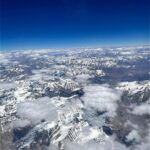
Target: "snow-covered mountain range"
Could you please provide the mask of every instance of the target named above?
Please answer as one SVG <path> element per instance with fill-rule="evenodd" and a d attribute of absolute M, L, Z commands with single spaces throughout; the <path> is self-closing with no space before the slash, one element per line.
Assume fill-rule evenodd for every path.
<path fill-rule="evenodd" d="M 5 150 L 94 150 L 148 150 L 150 146 L 150 58 L 150 46 L 140 46 L 137 47 L 101 48 L 95 48 L 60 50 L 36 50 L 5 52 L 0 52 L 0 149 Z"/>

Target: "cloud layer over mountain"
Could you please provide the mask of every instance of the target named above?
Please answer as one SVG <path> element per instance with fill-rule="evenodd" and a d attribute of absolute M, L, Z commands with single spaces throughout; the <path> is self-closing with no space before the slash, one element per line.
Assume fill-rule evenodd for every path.
<path fill-rule="evenodd" d="M 107 116 L 111 116 L 111 117 L 115 115 L 116 115 L 116 111 L 118 106 L 117 105 L 117 101 L 119 101 L 121 96 L 121 92 L 113 89 L 111 88 L 107 85 L 88 85 L 90 86 L 86 86 L 84 89 L 85 94 L 82 99 L 83 99 L 86 108 L 92 108 L 98 111 L 102 112 L 106 112 Z"/>
<path fill-rule="evenodd" d="M 33 123 L 35 124 L 38 123 L 43 120 L 52 121 L 56 120 L 57 118 L 57 113 L 56 108 L 55 106 L 51 104 L 47 104 L 46 101 L 38 100 L 40 101 L 34 102 L 29 102 L 31 101 L 19 103 L 17 107 L 17 114 L 20 118 L 29 120 Z"/>

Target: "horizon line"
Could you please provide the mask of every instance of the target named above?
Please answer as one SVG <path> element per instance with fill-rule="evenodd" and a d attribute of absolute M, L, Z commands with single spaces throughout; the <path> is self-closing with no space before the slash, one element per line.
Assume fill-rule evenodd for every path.
<path fill-rule="evenodd" d="M 89 47 L 91 46 L 76 47 L 68 47 L 64 48 L 66 47 L 62 48 L 31 48 L 17 49 L 13 49 L 1 50 L 0 48 L 0 52 L 8 52 L 23 51 L 28 51 L 32 50 L 34 51 L 49 50 L 67 50 L 71 49 L 69 50 L 80 49 L 100 49 L 100 48 L 104 50 L 104 49 L 108 48 L 109 49 L 121 48 L 125 48 L 132 47 L 130 48 L 134 47 L 132 48 L 141 47 L 145 47 L 150 48 L 150 44 L 140 44 L 138 45 L 128 45 L 128 46 L 126 45 L 122 46 L 124 45 L 120 46 L 93 46 Z"/>

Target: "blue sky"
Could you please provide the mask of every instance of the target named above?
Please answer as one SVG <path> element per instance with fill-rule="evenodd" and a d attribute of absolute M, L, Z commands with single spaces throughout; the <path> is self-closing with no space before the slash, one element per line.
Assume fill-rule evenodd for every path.
<path fill-rule="evenodd" d="M 0 24 L 0 50 L 23 49 L 49 48 L 88 47 L 114 46 L 127 45 L 135 45 L 148 44 L 149 40 L 150 29 L 149 24 L 150 23 L 149 0 L 1 0 L 0 15 L 1 15 Z"/>

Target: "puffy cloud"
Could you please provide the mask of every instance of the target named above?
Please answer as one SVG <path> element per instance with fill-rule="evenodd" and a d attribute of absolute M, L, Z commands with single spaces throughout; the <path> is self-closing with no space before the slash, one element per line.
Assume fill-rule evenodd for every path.
<path fill-rule="evenodd" d="M 40 69 L 38 70 L 32 70 L 33 75 L 30 76 L 30 80 L 40 80 L 44 79 L 45 80 L 50 78 L 50 76 L 48 74 L 50 70 L 46 69 Z"/>
<path fill-rule="evenodd" d="M 146 103 L 144 104 L 142 104 L 138 106 L 135 106 L 132 111 L 133 114 L 140 115 L 150 115 L 150 104 Z"/>
<path fill-rule="evenodd" d="M 24 127 L 28 125 L 30 125 L 31 122 L 30 121 L 25 119 L 26 120 L 24 120 L 18 119 L 20 120 L 15 120 L 13 123 L 13 127 L 15 128 L 20 127 Z"/>
<path fill-rule="evenodd" d="M 50 144 L 50 145 L 47 150 L 58 150 L 57 146 L 53 144 Z"/>
<path fill-rule="evenodd" d="M 149 150 L 150 146 L 150 143 L 148 142 L 144 142 L 146 143 L 143 143 L 135 148 L 137 149 L 135 150 Z"/>
<path fill-rule="evenodd" d="M 11 82 L 13 83 L 5 82 L 1 82 L 0 85 L 0 91 L 1 89 L 4 90 L 9 90 L 13 88 L 16 88 L 17 84 L 16 86 L 16 83 Z"/>
<path fill-rule="evenodd" d="M 42 100 L 41 98 L 41 100 L 34 102 L 29 102 L 31 101 L 19 103 L 17 106 L 17 114 L 21 119 L 25 119 L 29 120 L 34 124 L 38 123 L 39 122 L 44 119 L 44 120 L 49 121 L 53 121 L 57 119 L 57 114 L 56 107 L 54 105 L 47 103 L 47 100 Z"/>
<path fill-rule="evenodd" d="M 102 112 L 106 112 L 108 116 L 112 116 L 116 115 L 117 103 L 118 100 L 120 100 L 121 94 L 121 92 L 117 90 L 111 88 L 107 85 L 88 85 L 90 86 L 86 86 L 84 89 L 85 94 L 84 95 L 82 98 L 82 99 L 84 102 L 86 108 L 94 108 L 94 109 L 99 111 Z"/>
<path fill-rule="evenodd" d="M 76 81 L 79 83 L 83 84 L 87 84 L 89 82 L 87 81 L 91 76 L 88 74 L 81 74 L 76 76 Z"/>
<path fill-rule="evenodd" d="M 140 142 L 141 138 L 137 131 L 136 130 L 132 130 L 127 136 L 127 140 L 130 141 Z"/>
<path fill-rule="evenodd" d="M 48 75 L 44 75 L 39 73 L 40 74 L 35 74 L 31 76 L 30 75 L 30 80 L 36 80 L 39 81 L 37 80 L 48 79 L 49 78 Z"/>
<path fill-rule="evenodd" d="M 87 143 L 80 145 L 82 144 L 72 143 L 67 143 L 65 149 L 68 150 L 85 150 L 83 149 L 88 150 L 125 150 L 129 149 L 127 148 L 122 144 L 115 141 L 110 140 L 100 143 L 98 143 L 94 141 L 91 141 Z"/>
<path fill-rule="evenodd" d="M 149 125 L 149 130 L 148 135 L 140 145 L 136 145 L 135 149 L 138 150 L 149 150 L 150 148 L 150 127 Z"/>
<path fill-rule="evenodd" d="M 5 54 L 7 53 L 1 53 L 0 51 L 0 64 L 4 64 L 5 65 L 9 63 L 10 63 L 10 58 L 8 57 L 10 57 L 9 53 Z"/>

